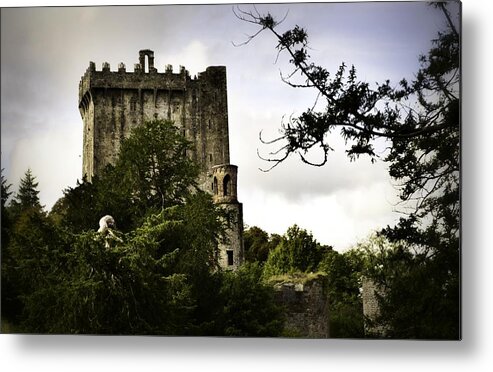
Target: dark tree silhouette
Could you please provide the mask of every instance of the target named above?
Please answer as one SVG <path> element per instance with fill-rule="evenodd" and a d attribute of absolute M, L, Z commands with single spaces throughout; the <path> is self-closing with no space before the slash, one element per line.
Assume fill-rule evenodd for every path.
<path fill-rule="evenodd" d="M 405 215 L 395 227 L 388 227 L 380 232 L 393 241 L 406 240 L 420 255 L 419 269 L 409 272 L 405 281 L 394 281 L 396 290 L 426 271 L 428 280 L 419 282 L 428 285 L 429 300 L 428 309 L 435 307 L 430 313 L 447 315 L 426 317 L 426 337 L 437 337 L 433 330 L 448 328 L 447 337 L 457 338 L 459 334 L 459 272 L 460 258 L 459 235 L 460 211 L 459 195 L 460 143 L 460 33 L 456 25 L 458 19 L 451 15 L 448 2 L 429 3 L 444 14 L 444 30 L 439 33 L 428 53 L 420 57 L 421 66 L 412 81 L 402 79 L 396 88 L 387 80 L 372 87 L 369 83 L 358 80 L 354 65 L 348 70 L 344 62 L 335 73 L 311 61 L 309 53 L 310 47 L 306 30 L 298 25 L 284 32 L 278 31 L 284 19 L 278 20 L 269 13 L 262 16 L 254 6 L 252 11 L 234 8 L 235 14 L 240 20 L 260 26 L 259 30 L 239 45 L 249 44 L 264 31 L 270 32 L 277 40 L 277 58 L 287 53 L 292 69 L 288 74 L 281 74 L 281 80 L 295 89 L 311 89 L 317 92 L 317 102 L 299 116 L 282 123 L 279 137 L 270 140 L 260 139 L 263 144 L 279 146 L 266 157 L 258 155 L 272 164 L 265 172 L 278 166 L 291 155 L 298 154 L 303 162 L 317 167 L 326 164 L 331 148 L 330 142 L 334 135 L 341 135 L 347 143 L 346 153 L 352 161 L 362 155 L 368 155 L 373 162 L 378 159 L 374 146 L 376 140 L 385 139 L 388 148 L 382 160 L 389 163 L 389 174 L 396 182 L 403 203 L 400 208 Z M 324 156 L 317 162 L 311 160 L 313 148 L 320 148 Z M 417 337 L 424 334 L 418 327 L 413 334 L 395 332 L 394 336 Z M 395 310 L 400 304 L 394 303 L 384 307 Z M 406 312 L 408 319 L 419 315 Z M 398 320 L 405 327 L 404 316 Z M 419 287 L 412 295 L 419 296 Z M 325 105 L 319 110 L 321 100 Z"/>
<path fill-rule="evenodd" d="M 20 181 L 19 189 L 11 203 L 15 214 L 16 213 L 30 209 L 36 209 L 41 211 L 43 208 L 40 203 L 38 185 L 40 184 L 36 181 L 36 177 L 32 173 L 31 169 L 28 169 L 25 173 L 24 177 Z"/>

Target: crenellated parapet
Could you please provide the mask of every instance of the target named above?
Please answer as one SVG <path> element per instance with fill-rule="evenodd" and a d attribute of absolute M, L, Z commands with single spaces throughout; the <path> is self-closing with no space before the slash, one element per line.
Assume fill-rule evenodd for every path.
<path fill-rule="evenodd" d="M 127 72 L 124 64 L 120 63 L 117 71 L 111 71 L 110 63 L 104 62 L 100 71 L 97 70 L 93 62 L 91 62 L 89 67 L 86 72 L 81 78 L 79 85 L 79 104 L 83 98 L 90 90 L 95 88 L 110 89 L 154 89 L 180 91 L 184 91 L 199 80 L 197 78 L 193 79 L 190 76 L 188 71 L 181 65 L 179 73 L 173 73 L 173 69 L 172 65 L 167 65 L 164 73 L 158 73 L 156 68 L 150 67 L 148 72 L 145 73 L 140 63 L 134 65 L 134 72 Z"/>

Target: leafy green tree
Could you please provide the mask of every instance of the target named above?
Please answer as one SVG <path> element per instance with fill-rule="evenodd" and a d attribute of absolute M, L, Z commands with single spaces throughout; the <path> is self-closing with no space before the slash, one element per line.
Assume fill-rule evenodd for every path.
<path fill-rule="evenodd" d="M 264 283 L 262 277 L 262 267 L 257 263 L 250 264 L 248 263 L 241 267 L 235 272 L 230 271 L 223 273 L 223 278 L 220 292 L 221 306 L 218 316 L 218 322 L 220 326 L 221 334 L 228 336 L 261 337 L 272 337 L 281 335 L 283 327 L 283 315 L 281 307 L 275 303 L 273 287 Z"/>
<path fill-rule="evenodd" d="M 312 234 L 294 225 L 288 229 L 275 249 L 270 252 L 264 267 L 264 275 L 267 277 L 275 275 L 298 272 L 316 272 L 319 264 L 326 252 L 331 250 L 331 247 L 321 245 L 314 239 Z"/>
<path fill-rule="evenodd" d="M 269 252 L 263 252 L 268 243 L 269 238 L 269 234 L 257 226 L 253 226 L 245 230 L 243 235 L 245 256 L 245 260 L 248 262 L 261 261 L 265 261 Z M 265 256 L 264 260 L 261 259 Z"/>
<path fill-rule="evenodd" d="M 170 243 L 181 248 L 174 267 L 176 271 L 187 275 L 187 281 L 190 285 L 190 295 L 194 300 L 194 306 L 190 314 L 191 320 L 183 333 L 187 335 L 207 335 L 213 333 L 216 325 L 215 315 L 221 280 L 217 273 L 219 269 L 217 258 L 218 254 L 218 242 L 224 238 L 224 223 L 225 219 L 224 210 L 213 204 L 211 196 L 203 192 L 198 192 L 187 197 L 184 204 L 170 209 L 170 217 L 183 222 L 177 235 L 170 237 Z"/>
<path fill-rule="evenodd" d="M 26 298 L 26 316 L 24 320 L 24 328 L 30 332 L 39 333 L 129 334 L 178 334 L 186 320 L 192 301 L 188 294 L 189 290 L 185 275 L 175 272 L 172 267 L 179 254 L 179 248 L 169 242 L 169 236 L 173 236 L 180 227 L 181 222 L 167 219 L 164 212 L 149 217 L 140 228 L 127 234 L 116 233 L 116 239 L 90 231 L 73 236 L 71 240 L 71 249 L 66 252 L 58 250 L 46 279 L 46 285 L 40 286 Z"/>
<path fill-rule="evenodd" d="M 119 182 L 128 186 L 132 202 L 148 210 L 162 208 L 182 202 L 183 198 L 189 194 L 191 187 L 195 185 L 198 174 L 198 166 L 186 155 L 186 151 L 190 149 L 190 143 L 179 132 L 172 122 L 156 119 L 134 129 L 128 139 L 123 142 L 115 169 L 115 182 Z"/>
<path fill-rule="evenodd" d="M 257 265 L 247 265 L 236 272 L 223 272 L 217 268 L 217 244 L 221 237 L 223 218 L 207 193 L 197 193 L 186 198 L 184 204 L 166 208 L 158 214 L 149 216 L 141 227 L 126 234 L 115 231 L 116 238 L 112 239 L 90 231 L 71 236 L 71 247 L 68 251 L 57 250 L 58 256 L 51 258 L 53 269 L 47 277 L 48 283 L 27 296 L 24 329 L 34 332 L 51 333 L 142 334 L 276 336 L 280 334 L 282 327 L 282 312 L 274 300 L 272 287 L 264 284 L 261 279 L 262 269 Z M 107 240 L 110 246 L 105 248 Z"/>
<path fill-rule="evenodd" d="M 406 241 L 396 242 L 391 242 L 382 236 L 374 236 L 359 245 L 355 248 L 365 256 L 365 264 L 364 275 L 375 283 L 381 289 L 378 295 L 380 315 L 375 319 L 367 319 L 370 328 L 375 327 L 386 329 L 385 337 L 396 338 L 431 339 L 458 339 L 459 308 L 455 306 L 459 300 L 456 296 L 455 292 L 451 292 L 449 286 L 459 286 L 452 279 L 453 273 L 449 271 L 444 271 L 444 263 L 428 256 L 427 251 L 412 249 Z M 377 338 L 383 336 L 376 333 Z"/>
<path fill-rule="evenodd" d="M 431 49 L 420 58 L 421 66 L 412 81 L 403 80 L 394 88 L 388 80 L 374 87 L 358 79 L 354 65 L 348 72 L 344 62 L 334 74 L 310 60 L 308 34 L 304 28 L 297 26 L 284 32 L 278 32 L 280 24 L 271 14 L 264 15 L 239 9 L 235 11 L 238 18 L 260 26 L 259 31 L 247 39 L 244 44 L 249 43 L 263 31 L 268 31 L 276 37 L 278 54 L 287 54 L 294 70 L 282 78 L 290 87 L 314 89 L 325 106 L 315 105 L 282 125 L 280 138 L 262 142 L 281 146 L 273 151 L 278 157 L 265 159 L 273 164 L 270 169 L 280 164 L 292 154 L 298 154 L 303 162 L 317 166 L 325 165 L 331 149 L 330 140 L 339 133 L 347 143 L 346 153 L 352 159 L 366 154 L 373 162 L 379 158 L 374 146 L 375 141 L 387 140 L 388 150 L 383 160 L 388 163 L 390 176 L 397 181 L 406 216 L 401 218 L 397 226 L 388 227 L 381 232 L 392 241 L 397 242 L 404 240 L 409 244 L 404 247 L 405 256 L 424 263 L 410 266 L 411 272 L 403 272 L 402 283 L 413 280 L 413 285 L 419 283 L 423 292 L 432 291 L 436 298 L 445 298 L 444 303 L 428 302 L 436 308 L 412 307 L 414 313 L 407 316 L 428 322 L 426 335 L 459 338 L 460 302 L 459 292 L 460 272 L 459 222 L 460 218 L 459 191 L 460 148 L 460 35 L 456 25 L 456 18 L 449 12 L 451 8 L 460 9 L 456 2 L 433 2 L 433 6 L 444 14 L 444 31 L 440 32 Z M 309 156 L 314 148 L 322 149 L 323 158 L 316 162 Z M 421 299 L 418 289 L 412 293 L 416 298 L 408 297 L 409 301 L 419 303 Z M 401 306 L 395 297 L 394 309 Z M 428 277 L 422 280 L 424 266 Z M 404 333 L 407 338 L 413 335 Z"/>
<path fill-rule="evenodd" d="M 327 274 L 327 282 L 329 302 L 329 322 L 330 336 L 333 338 L 360 338 L 365 336 L 364 331 L 364 322 L 362 300 L 360 291 L 366 266 L 366 254 L 357 249 L 351 249 L 342 253 L 335 251 L 328 251 L 319 266 L 319 270 Z"/>
<path fill-rule="evenodd" d="M 269 236 L 269 234 L 257 226 L 253 226 L 245 230 L 243 237 L 244 241 L 245 259 L 248 262 L 266 262 L 269 252 L 275 248 L 279 243 L 281 239 L 281 236 L 277 234 L 273 234 Z"/>
<path fill-rule="evenodd" d="M 18 210 L 30 203 L 33 207 L 19 215 L 14 231 L 15 241 L 12 246 L 17 292 L 13 294 L 22 307 L 18 321 L 25 332 L 157 334 L 195 334 L 205 320 L 210 321 L 210 290 L 218 293 L 220 286 L 214 276 L 217 269 L 217 244 L 223 233 L 224 212 L 213 204 L 211 196 L 195 189 L 197 168 L 184 154 L 189 144 L 169 121 L 152 121 L 136 129 L 123 144 L 116 164 L 108 167 L 90 182 L 83 180 L 75 188 L 66 190 L 64 197 L 56 202 L 48 218 L 40 211 L 35 179 L 29 171 L 18 195 Z M 116 219 L 119 239 L 104 238 L 94 231 L 101 216 L 111 213 Z M 24 195 L 33 195 L 31 200 Z"/>
<path fill-rule="evenodd" d="M 164 208 L 182 203 L 187 196 L 195 190 L 198 167 L 185 154 L 190 148 L 190 144 L 170 121 L 154 120 L 145 123 L 132 131 L 130 137 L 123 141 L 116 164 L 107 166 L 101 174 L 96 176 L 89 182 L 84 178 L 76 187 L 65 190 L 63 199 L 55 204 L 52 215 L 55 221 L 61 221 L 74 231 L 79 231 L 97 227 L 97 223 L 102 216 L 109 214 L 115 218 L 119 229 L 129 231 L 138 226 L 146 216 L 158 212 Z"/>

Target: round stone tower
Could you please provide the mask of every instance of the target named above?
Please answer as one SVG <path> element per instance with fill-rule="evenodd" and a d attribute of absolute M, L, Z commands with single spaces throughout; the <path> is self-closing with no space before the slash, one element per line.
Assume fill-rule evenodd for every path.
<path fill-rule="evenodd" d="M 213 201 L 218 204 L 228 212 L 228 227 L 225 241 L 219 245 L 219 255 L 218 259 L 221 267 L 234 270 L 243 263 L 244 256 L 243 245 L 243 235 L 242 204 L 237 201 L 237 166 L 229 164 L 220 164 L 212 167 L 212 172 L 213 182 L 212 186 L 213 194 Z"/>
<path fill-rule="evenodd" d="M 223 164 L 212 167 L 213 177 L 213 199 L 215 203 L 238 203 L 237 198 L 237 166 L 229 164 Z"/>

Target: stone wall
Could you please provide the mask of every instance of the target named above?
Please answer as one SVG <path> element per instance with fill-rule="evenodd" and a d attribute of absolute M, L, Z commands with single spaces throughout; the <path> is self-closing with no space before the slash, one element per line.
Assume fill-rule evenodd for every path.
<path fill-rule="evenodd" d="M 364 317 L 366 318 L 365 323 L 365 333 L 367 336 L 384 337 L 387 331 L 387 328 L 383 326 L 376 326 L 370 323 L 375 321 L 380 314 L 379 302 L 377 296 L 382 296 L 384 292 L 373 280 L 364 277 L 362 284 L 362 291 L 363 313 Z"/>
<path fill-rule="evenodd" d="M 226 269 L 231 269 L 236 270 L 244 261 L 243 232 L 243 211 L 241 203 L 235 202 L 237 203 L 223 203 L 219 205 L 226 210 L 229 218 L 226 233 L 225 240 L 219 244 L 219 255 L 218 259 L 220 266 Z"/>
<path fill-rule="evenodd" d="M 284 331 L 287 336 L 306 338 L 329 338 L 329 310 L 328 297 L 326 289 L 326 277 L 320 274 L 317 278 L 310 280 L 298 280 L 295 278 L 274 284 L 274 288 L 276 292 L 276 299 L 285 309 L 285 314 L 286 318 L 284 327 Z"/>
<path fill-rule="evenodd" d="M 192 142 L 193 148 L 189 156 L 203 167 L 198 182 L 207 192 L 212 181 L 211 166 L 229 164 L 229 142 L 226 72 L 225 66 L 210 66 L 196 77 L 192 78 L 184 67 L 180 66 L 180 71 L 175 73 L 169 64 L 164 73 L 159 73 L 154 67 L 153 51 L 140 51 L 152 55 L 147 72 L 140 63 L 136 64 L 133 72 L 127 72 L 122 62 L 117 71 L 111 71 L 109 63 L 103 63 L 102 70 L 97 71 L 94 63 L 90 62 L 89 67 L 79 83 L 79 109 L 84 122 L 84 139 L 83 172 L 89 180 L 109 163 L 113 163 L 117 156 L 122 139 L 128 137 L 132 129 L 146 121 L 156 119 L 172 120 L 186 138 Z"/>

